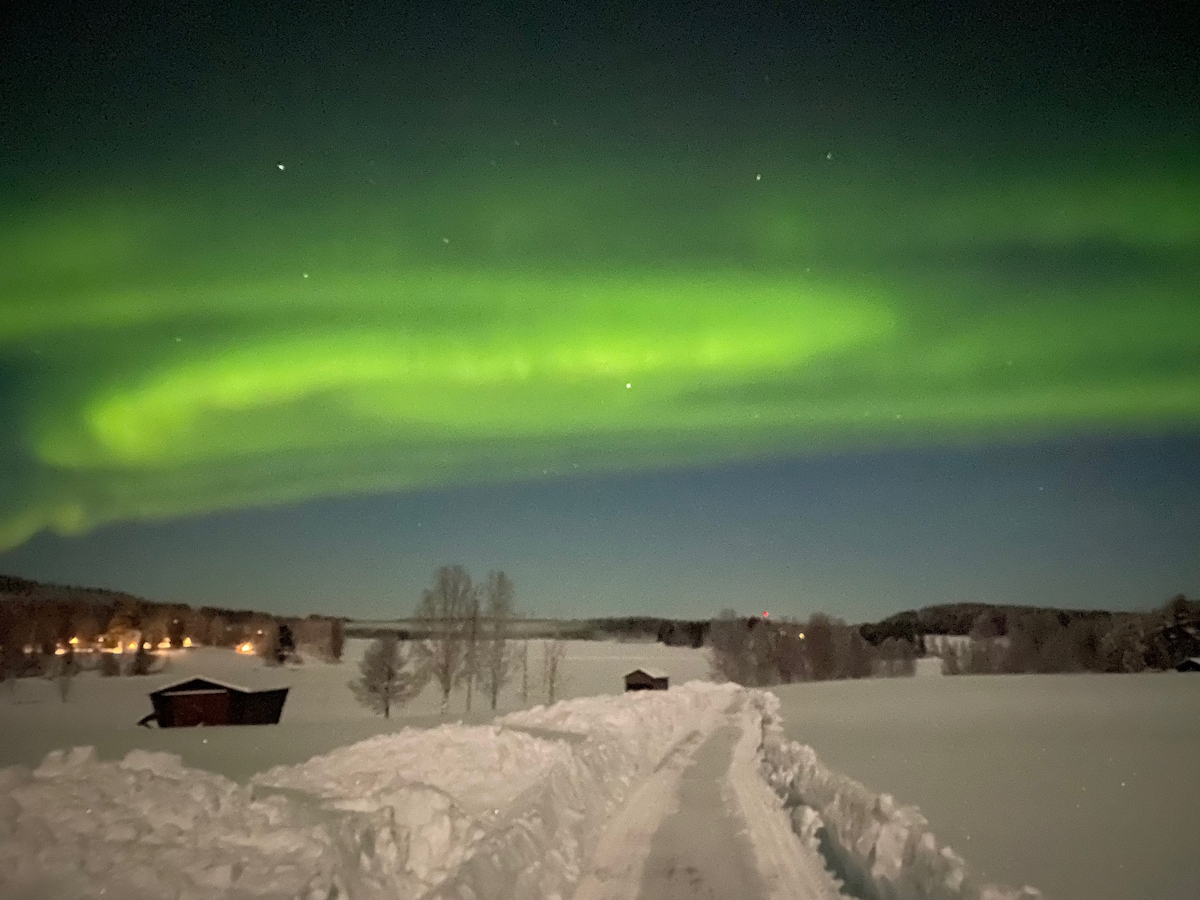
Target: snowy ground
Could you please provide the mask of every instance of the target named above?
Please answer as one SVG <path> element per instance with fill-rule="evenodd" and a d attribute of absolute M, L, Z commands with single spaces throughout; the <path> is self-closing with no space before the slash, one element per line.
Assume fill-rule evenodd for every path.
<path fill-rule="evenodd" d="M 503 695 L 497 729 L 487 709 L 465 718 L 459 693 L 444 728 L 432 690 L 388 723 L 356 706 L 346 686 L 364 643 L 351 640 L 342 665 L 314 663 L 281 672 L 230 652 L 202 649 L 176 655 L 168 672 L 142 679 L 81 676 L 65 705 L 50 682 L 28 681 L 0 690 L 0 765 L 28 766 L 0 772 L 0 898 L 49 896 L 38 878 L 74 860 L 124 860 L 121 897 L 320 897 L 335 882 L 354 896 L 468 896 L 484 884 L 507 884 L 505 897 L 568 897 L 579 882 L 578 900 L 721 896 L 825 898 L 832 887 L 821 866 L 833 832 L 845 838 L 843 876 L 856 866 L 894 886 L 887 898 L 977 898 L 954 879 L 1036 885 L 1055 900 L 1200 897 L 1200 780 L 1192 777 L 1200 735 L 1200 679 L 1177 675 L 939 678 L 935 661 L 918 667 L 921 678 L 781 686 L 782 717 L 760 693 L 679 685 L 708 674 L 705 652 L 648 643 L 570 642 L 560 695 L 574 701 L 521 712 L 517 690 Z M 279 727 L 158 730 L 132 726 L 149 708 L 147 691 L 192 674 L 205 674 L 257 688 L 284 682 L 293 687 Z M 665 669 L 673 678 L 670 693 L 623 697 L 621 675 L 639 665 Z M 86 884 L 52 884 L 56 897 L 98 897 L 114 873 L 96 861 Z M 540 644 L 530 645 L 531 705 L 542 701 Z M 763 747 L 765 771 L 804 839 L 795 837 L 777 798 L 756 775 Z M 55 757 L 32 775 L 50 749 L 95 745 L 97 754 Z M 767 737 L 777 725 L 820 755 Z M 23 866 L 25 895 L 2 874 L 17 861 Z M 293 892 L 262 893 L 270 872 Z M 154 882 L 164 865 L 183 881 Z"/>
<path fill-rule="evenodd" d="M 818 769 L 809 749 L 779 740 L 776 698 L 772 694 L 696 681 L 663 692 L 581 698 L 500 716 L 491 726 L 446 725 L 377 736 L 295 765 L 274 767 L 242 786 L 217 774 L 184 767 L 177 756 L 133 749 L 119 762 L 97 760 L 89 748 L 51 752 L 36 770 L 18 766 L 0 770 L 0 898 L 174 898 L 181 900 L 393 900 L 398 897 L 454 900 L 700 900 L 840 900 L 839 884 L 828 870 L 812 828 L 797 835 L 792 822 L 822 820 L 843 833 L 849 854 L 878 881 L 874 895 L 905 900 L 1017 900 L 1017 892 L 963 890 L 965 866 L 951 854 L 949 867 L 927 865 L 942 859 L 934 839 L 855 786 Z M 814 809 L 787 808 L 771 786 L 792 798 L 802 792 Z"/>
<path fill-rule="evenodd" d="M 106 741 L 106 760 L 86 748 L 52 752 L 36 767 L 0 768 L 0 897 L 7 898 L 240 898 L 494 898 L 538 900 L 571 897 L 582 878 L 614 890 L 613 900 L 661 896 L 656 869 L 611 883 L 592 855 L 606 835 L 608 847 L 629 846 L 620 824 L 632 814 L 649 815 L 653 834 L 673 810 L 696 833 L 714 837 L 704 873 L 710 885 L 726 885 L 731 869 L 752 874 L 758 889 L 744 900 L 837 897 L 819 856 L 800 843 L 756 768 L 762 727 L 743 689 L 696 681 L 661 692 L 624 695 L 618 675 L 637 664 L 669 668 L 677 679 L 703 666 L 703 656 L 650 645 L 574 646 L 566 686 L 576 695 L 591 687 L 612 693 L 507 713 L 488 725 L 450 724 L 385 732 L 344 747 L 347 726 L 361 721 L 333 676 L 342 666 L 270 671 L 231 654 L 202 651 L 178 657 L 170 673 L 140 680 L 81 677 L 71 700 L 65 704 L 35 683 L 20 684 L 5 713 L 8 726 L 57 722 L 60 734 Z M 299 752 L 284 745 L 280 728 L 148 730 L 132 726 L 147 689 L 195 670 L 255 686 L 291 681 L 295 694 L 290 735 L 309 742 L 322 730 L 339 746 L 296 765 L 275 765 L 240 783 L 160 751 L 162 738 L 183 738 L 186 751 L 229 765 L 240 740 L 277 756 Z M 691 772 L 701 800 L 670 788 L 657 808 L 647 809 L 645 785 L 670 768 Z M 424 718 L 437 697 L 421 698 L 417 712 Z M 141 744 L 117 759 L 123 742 Z M 807 882 L 822 885 L 821 894 L 806 891 Z"/>
<path fill-rule="evenodd" d="M 1015 884 L 1031 883 L 1058 900 L 1192 900 L 1200 895 L 1200 709 L 1200 677 L 1167 673 L 1134 675 L 966 676 L 794 685 L 777 688 L 788 737 L 812 745 L 825 764 L 922 811 L 939 839 L 963 855 L 979 877 Z"/>
<path fill-rule="evenodd" d="M 132 748 L 179 754 L 186 765 L 202 768 L 242 781 L 271 766 L 303 762 L 318 753 L 407 726 L 432 726 L 445 721 L 488 722 L 493 716 L 485 701 L 476 694 L 473 715 L 464 714 L 464 695 L 455 692 L 448 717 L 440 716 L 438 692 L 431 687 L 388 722 L 357 705 L 346 685 L 354 676 L 367 641 L 349 640 L 341 665 L 312 662 L 282 671 L 265 667 L 261 660 L 224 650 L 201 648 L 171 653 L 166 672 L 141 678 L 101 678 L 89 672 L 77 677 L 68 703 L 61 703 L 54 682 L 30 678 L 0 686 L 0 766 L 19 764 L 36 767 L 50 750 L 81 745 L 94 746 L 100 759 L 119 759 Z M 151 709 L 148 692 L 192 675 L 205 675 L 257 689 L 283 684 L 291 687 L 280 725 L 270 727 L 198 730 L 134 728 L 133 724 Z M 595 642 L 569 641 L 558 692 L 559 699 L 623 692 L 623 674 L 640 665 L 666 670 L 674 684 L 708 677 L 705 651 L 646 643 Z M 541 642 L 531 641 L 529 705 L 546 702 L 541 681 Z M 522 707 L 518 682 L 500 697 L 499 712 L 509 712 Z"/>

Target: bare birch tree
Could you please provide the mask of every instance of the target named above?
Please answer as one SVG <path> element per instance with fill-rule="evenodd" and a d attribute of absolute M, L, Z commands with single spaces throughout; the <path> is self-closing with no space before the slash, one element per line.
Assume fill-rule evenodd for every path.
<path fill-rule="evenodd" d="M 711 649 L 710 654 L 710 670 L 713 678 L 720 681 L 728 681 L 744 685 L 751 683 L 751 657 L 749 643 L 749 635 L 745 618 L 739 616 L 733 609 L 725 609 L 712 624 L 710 630 Z"/>
<path fill-rule="evenodd" d="M 813 680 L 830 680 L 839 676 L 839 657 L 835 624 L 831 618 L 822 613 L 813 613 L 804 629 L 806 635 L 805 646 L 808 656 L 809 677 Z"/>
<path fill-rule="evenodd" d="M 778 632 L 772 646 L 775 666 L 780 680 L 784 683 L 807 680 L 809 676 L 805 643 L 806 636 L 800 623 L 786 620 L 776 625 Z"/>
<path fill-rule="evenodd" d="M 526 639 L 521 646 L 521 653 L 519 659 L 521 674 L 521 701 L 523 706 L 527 706 L 529 701 L 529 643 Z"/>
<path fill-rule="evenodd" d="M 394 706 L 401 706 L 417 695 L 428 680 L 428 673 L 422 669 L 417 653 L 411 649 L 407 650 L 393 633 L 378 638 L 369 645 L 360 663 L 360 677 L 348 683 L 359 703 L 377 713 L 382 713 L 385 719 L 390 718 L 390 709 Z"/>
<path fill-rule="evenodd" d="M 433 586 L 424 591 L 417 612 L 416 618 L 427 623 L 431 633 L 418 647 L 419 654 L 423 657 L 422 664 L 440 687 L 442 694 L 441 708 L 444 715 L 448 711 L 451 691 L 462 676 L 465 653 L 465 624 L 475 598 L 475 588 L 469 575 L 460 564 L 440 567 L 435 574 Z"/>
<path fill-rule="evenodd" d="M 553 704 L 556 698 L 557 690 L 561 683 L 561 668 L 566 646 L 566 641 L 556 640 L 543 641 L 543 682 L 547 692 L 548 703 Z"/>
<path fill-rule="evenodd" d="M 489 695 L 491 710 L 497 710 L 499 692 L 511 678 L 513 663 L 512 654 L 508 645 L 509 622 L 514 610 L 512 581 L 502 572 L 491 572 L 487 586 L 487 601 L 486 614 L 488 625 L 486 637 L 481 649 L 480 674 L 483 684 Z"/>
<path fill-rule="evenodd" d="M 467 608 L 464 626 L 464 643 L 463 666 L 459 674 L 459 681 L 466 684 L 465 711 L 470 714 L 472 707 L 473 688 L 480 675 L 480 613 L 478 591 L 474 589 L 467 601 Z"/>

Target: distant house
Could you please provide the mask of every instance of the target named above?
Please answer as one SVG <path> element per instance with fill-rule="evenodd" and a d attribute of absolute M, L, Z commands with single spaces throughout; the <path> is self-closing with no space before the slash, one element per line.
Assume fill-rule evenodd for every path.
<path fill-rule="evenodd" d="M 1180 672 L 1200 672 L 1200 657 L 1190 657 L 1185 659 L 1176 666 L 1176 670 Z"/>
<path fill-rule="evenodd" d="M 650 690 L 668 690 L 668 675 L 658 670 L 652 669 L 638 668 L 625 675 L 625 691 Z"/>
<path fill-rule="evenodd" d="M 285 687 L 268 690 L 252 690 L 213 679 L 196 677 L 166 686 L 149 694 L 155 711 L 143 718 L 138 724 L 147 726 L 153 721 L 161 727 L 278 724 L 289 689 Z"/>

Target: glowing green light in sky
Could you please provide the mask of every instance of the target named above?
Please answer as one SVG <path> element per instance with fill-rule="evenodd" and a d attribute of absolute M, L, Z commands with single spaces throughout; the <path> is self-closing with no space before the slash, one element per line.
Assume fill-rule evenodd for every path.
<path fill-rule="evenodd" d="M 501 182 L 450 176 L 370 198 L 286 181 L 245 193 L 208 185 L 189 191 L 80 190 L 11 208 L 0 221 L 0 411 L 3 415 L 0 548 L 14 546 L 44 527 L 73 533 L 107 521 L 153 518 L 346 493 L 753 457 L 841 445 L 927 442 L 1102 428 L 1162 429 L 1200 424 L 1200 183 L 1195 173 L 1105 172 L 909 185 L 868 170 L 851 179 L 782 168 L 713 185 L 711 172 L 668 176 L 581 166 L 538 177 L 524 173 Z"/>

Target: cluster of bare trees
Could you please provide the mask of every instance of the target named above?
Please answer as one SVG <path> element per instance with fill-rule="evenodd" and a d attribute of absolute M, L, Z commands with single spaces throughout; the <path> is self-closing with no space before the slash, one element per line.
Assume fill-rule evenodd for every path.
<path fill-rule="evenodd" d="M 422 592 L 415 617 L 426 625 L 427 637 L 407 643 L 390 634 L 379 637 L 371 645 L 361 664 L 359 677 L 350 684 L 362 704 L 388 717 L 392 708 L 410 700 L 430 683 L 440 692 L 442 713 L 448 712 L 452 691 L 464 689 L 466 712 L 471 712 L 477 688 L 486 698 L 492 710 L 497 708 L 501 691 L 515 678 L 519 678 L 522 704 L 529 702 L 529 642 L 516 643 L 511 636 L 511 623 L 515 613 L 514 585 L 505 572 L 492 572 L 484 584 L 476 584 L 462 565 L 449 565 L 438 568 L 431 587 Z M 543 682 L 549 702 L 553 702 L 562 683 L 562 662 L 566 642 L 547 641 L 543 643 Z"/>
<path fill-rule="evenodd" d="M 865 640 L 858 629 L 818 612 L 804 622 L 743 617 L 728 609 L 712 623 L 709 633 L 711 644 L 711 668 L 713 677 L 749 686 L 761 686 L 802 681 L 861 678 L 873 675 L 911 675 L 915 670 L 916 649 L 910 642 L 887 640 L 876 649 Z"/>
<path fill-rule="evenodd" d="M 1137 672 L 1172 668 L 1188 656 L 1200 653 L 1200 616 L 1181 595 L 1154 614 L 1068 618 L 1063 614 L 1042 610 L 1001 613 L 990 611 L 979 614 L 967 639 L 945 644 L 939 648 L 945 674 L 1001 674 L 1006 673 Z"/>

